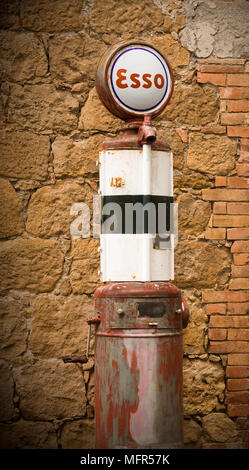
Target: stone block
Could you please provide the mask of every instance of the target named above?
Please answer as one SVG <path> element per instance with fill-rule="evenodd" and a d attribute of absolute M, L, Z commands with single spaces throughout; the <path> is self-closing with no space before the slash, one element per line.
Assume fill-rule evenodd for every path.
<path fill-rule="evenodd" d="M 19 12 L 19 7 L 18 0 L 5 0 L 0 3 L 0 28 L 5 29 L 9 28 L 18 29 L 20 23 L 18 14 Z"/>
<path fill-rule="evenodd" d="M 182 290 L 182 296 L 186 299 L 190 312 L 190 317 L 188 326 L 183 331 L 183 348 L 184 354 L 205 354 L 204 341 L 204 337 L 205 331 L 207 327 L 207 315 L 205 314 L 204 307 L 196 294 L 193 290 Z"/>
<path fill-rule="evenodd" d="M 87 319 L 91 315 L 93 306 L 93 301 L 86 296 L 70 296 L 66 298 L 58 296 L 49 295 L 45 296 L 37 297 L 30 311 L 32 320 L 31 325 L 31 332 L 29 338 L 29 347 L 33 355 L 43 358 L 62 358 L 60 357 L 83 355 L 86 351 L 86 341 L 88 328 Z"/>
<path fill-rule="evenodd" d="M 183 288 L 187 287 L 196 288 L 207 288 L 217 286 L 224 286 L 228 281 L 230 274 L 230 256 L 229 252 L 226 248 L 214 246 L 205 242 L 191 241 L 187 242 L 179 242 L 175 250 L 175 282 L 178 287 Z"/>
<path fill-rule="evenodd" d="M 145 32 L 145 33 L 160 31 L 163 29 L 164 16 L 161 10 L 154 3 L 149 0 L 145 0 L 141 3 L 134 0 L 129 0 L 129 7 L 128 9 L 126 0 L 120 0 L 118 3 L 114 0 L 107 0 L 104 2 L 94 2 L 91 9 L 90 16 L 90 26 L 91 30 L 98 34 L 105 34 L 114 36 L 115 40 L 120 39 L 120 35 L 130 33 L 134 39 L 134 34 Z"/>
<path fill-rule="evenodd" d="M 62 82 L 72 84 L 80 82 L 83 86 L 80 93 L 88 93 L 89 86 L 94 86 L 95 77 L 98 63 L 106 49 L 106 45 L 101 41 L 85 34 L 81 32 L 82 33 L 74 33 L 57 35 L 51 38 L 49 42 L 50 70 L 52 76 L 62 81 Z"/>
<path fill-rule="evenodd" d="M 26 344 L 28 333 L 26 325 L 25 310 L 25 306 L 20 302 L 14 299 L 2 298 L 0 301 L 0 357 L 4 359 L 16 362 L 20 361 L 27 348 Z"/>
<path fill-rule="evenodd" d="M 24 220 L 23 216 L 22 205 L 12 185 L 7 180 L 0 178 L 0 238 L 4 238 L 22 234 L 24 230 Z"/>
<path fill-rule="evenodd" d="M 13 31 L 1 31 L 0 36 L 1 45 L 0 56 L 1 80 L 20 81 L 22 82 L 45 76 L 48 70 L 48 63 L 43 44 L 33 33 L 25 32 L 18 33 Z"/>
<path fill-rule="evenodd" d="M 90 92 L 87 100 L 85 104 L 82 108 L 79 120 L 79 129 L 86 131 L 91 131 L 96 130 L 100 131 L 113 132 L 117 131 L 121 126 L 120 120 L 113 116 L 105 107 L 100 100 L 98 96 L 95 87 Z"/>
<path fill-rule="evenodd" d="M 189 149 L 187 157 L 187 164 L 189 168 L 205 173 L 208 173 L 212 175 L 227 175 L 235 166 L 235 160 L 237 148 L 237 142 L 232 140 L 225 136 L 204 135 L 197 133 L 191 133 L 190 136 Z"/>
<path fill-rule="evenodd" d="M 177 121 L 177 124 L 200 125 L 205 125 L 216 120 L 219 107 L 219 98 L 217 92 L 213 89 L 207 86 L 205 87 L 201 87 L 197 85 L 194 85 L 190 87 L 185 87 L 175 86 L 174 92 L 170 101 L 162 115 L 156 119 L 160 121 L 166 120 L 173 121 Z"/>
<path fill-rule="evenodd" d="M 37 190 L 33 195 L 30 201 L 27 214 L 27 231 L 33 235 L 47 238 L 57 236 L 62 234 L 65 236 L 70 237 L 70 223 L 75 219 L 75 215 L 70 215 L 71 206 L 77 202 L 89 204 L 88 205 L 90 211 L 92 205 L 91 196 L 92 193 L 87 185 L 83 186 L 75 182 L 63 181 L 50 186 L 45 186 Z"/>
<path fill-rule="evenodd" d="M 232 442 L 236 439 L 237 435 L 236 424 L 224 413 L 212 413 L 203 417 L 203 429 L 204 431 L 212 441 L 219 442 L 227 442 L 232 441 Z"/>
<path fill-rule="evenodd" d="M 179 197 L 178 202 L 178 229 L 180 233 L 197 236 L 201 234 L 205 229 L 209 221 L 211 214 L 211 209 L 210 204 L 194 197 L 189 193 L 184 193 Z"/>
<path fill-rule="evenodd" d="M 47 177 L 48 160 L 50 151 L 50 142 L 48 136 L 34 134 L 26 131 L 20 132 L 14 132 L 0 131 L 0 173 L 1 175 L 13 178 L 24 179 L 45 180 Z"/>
<path fill-rule="evenodd" d="M 205 415 L 216 409 L 216 406 L 219 406 L 219 398 L 223 397 L 223 394 L 225 389 L 224 376 L 224 372 L 221 364 L 198 359 L 193 360 L 185 359 L 184 362 L 184 413 L 189 416 L 198 414 Z"/>
<path fill-rule="evenodd" d="M 0 292 L 2 296 L 7 293 L 9 289 L 27 289 L 33 292 L 40 293 L 52 290 L 61 275 L 63 262 L 64 257 L 58 246 L 57 242 L 53 240 L 29 239 L 19 239 L 6 241 L 0 243 L 0 273 L 1 287 Z"/>
<path fill-rule="evenodd" d="M 2 405 L 0 408 L 0 421 L 7 421 L 13 419 L 15 416 L 14 404 L 13 400 L 14 394 L 14 383 L 10 366 L 5 362 L 0 361 L 0 372 L 1 376 L 0 387 L 0 397 Z"/>
<path fill-rule="evenodd" d="M 18 130 L 25 130 L 28 128 L 36 133 L 49 134 L 60 132 L 67 132 L 77 128 L 79 105 L 78 100 L 71 95 L 68 91 L 62 90 L 57 90 L 52 84 L 27 85 L 21 86 L 16 84 L 11 86 L 11 90 L 8 109 L 8 123 Z"/>
<path fill-rule="evenodd" d="M 59 360 L 42 360 L 32 364 L 28 364 L 14 369 L 14 378 L 16 385 L 16 391 L 20 398 L 20 407 L 23 418 L 29 420 L 48 420 L 81 417 L 85 414 L 86 406 L 85 386 L 82 374 L 79 368 L 74 364 L 65 364 Z"/>
<path fill-rule="evenodd" d="M 191 448 L 196 448 L 200 447 L 200 442 L 201 434 L 202 432 L 201 427 L 197 422 L 193 420 L 185 419 L 184 422 L 184 445 Z"/>
<path fill-rule="evenodd" d="M 72 245 L 72 249 L 71 254 L 72 258 L 72 262 L 70 274 L 70 280 L 72 287 L 73 293 L 78 294 L 89 294 L 94 292 L 98 286 L 100 282 L 98 273 L 99 267 L 99 252 L 98 254 L 99 240 L 97 239 L 74 239 Z"/>
<path fill-rule="evenodd" d="M 7 449 L 58 449 L 57 442 L 56 433 L 52 423 L 44 422 L 39 422 L 25 421 L 22 419 L 14 423 L 8 424 L 0 424 L 0 448 Z"/>
<path fill-rule="evenodd" d="M 187 50 L 183 48 L 179 42 L 172 38 L 170 34 L 165 35 L 154 38 L 150 41 L 152 45 L 158 49 L 168 60 L 173 70 L 177 67 L 185 66 L 189 64 L 190 54 Z"/>
<path fill-rule="evenodd" d="M 35 31 L 42 31 L 53 32 L 77 30 L 82 29 L 85 24 L 83 15 L 81 14 L 85 1 L 79 0 L 23 0 L 21 4 L 21 17 L 23 28 Z"/>
<path fill-rule="evenodd" d="M 61 432 L 61 441 L 62 449 L 93 449 L 95 446 L 95 428 L 93 420 L 84 419 L 66 423 L 64 425 Z"/>
<path fill-rule="evenodd" d="M 98 174 L 98 167 L 96 163 L 99 157 L 99 152 L 101 149 L 105 136 L 96 134 L 91 136 L 87 139 L 85 138 L 74 140 L 66 136 L 58 136 L 53 143 L 52 148 L 54 156 L 54 170 L 57 177 L 74 176 L 90 176 Z"/>

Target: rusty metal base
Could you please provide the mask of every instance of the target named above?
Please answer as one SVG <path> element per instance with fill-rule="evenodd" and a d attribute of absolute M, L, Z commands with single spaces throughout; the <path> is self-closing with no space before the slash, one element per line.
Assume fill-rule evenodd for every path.
<path fill-rule="evenodd" d="M 95 315 L 100 315 L 100 323 L 96 332 L 96 380 L 95 397 L 96 419 L 96 448 L 103 449 L 125 448 L 142 449 L 183 448 L 182 425 L 183 421 L 182 400 L 182 331 L 181 294 L 179 289 L 170 282 L 124 282 L 120 283 L 108 283 L 95 291 Z"/>

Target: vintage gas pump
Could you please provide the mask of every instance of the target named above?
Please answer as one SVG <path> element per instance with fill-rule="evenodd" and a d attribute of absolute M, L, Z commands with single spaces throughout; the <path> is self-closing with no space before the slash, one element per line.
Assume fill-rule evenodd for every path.
<path fill-rule="evenodd" d="M 96 290 L 93 322 L 96 326 L 95 348 L 96 362 L 95 376 L 96 380 L 95 402 L 96 416 L 96 448 L 182 448 L 182 330 L 188 323 L 188 311 L 179 290 L 172 282 L 174 275 L 174 236 L 173 171 L 172 153 L 168 147 L 156 139 L 156 131 L 150 120 L 161 113 L 170 99 L 173 89 L 173 75 L 168 61 L 157 49 L 141 41 L 121 42 L 110 48 L 102 58 L 98 67 L 96 84 L 99 97 L 111 113 L 126 121 L 119 136 L 105 141 L 99 158 L 100 170 L 100 194 L 102 202 L 102 228 L 100 237 L 101 273 L 103 285 Z"/>

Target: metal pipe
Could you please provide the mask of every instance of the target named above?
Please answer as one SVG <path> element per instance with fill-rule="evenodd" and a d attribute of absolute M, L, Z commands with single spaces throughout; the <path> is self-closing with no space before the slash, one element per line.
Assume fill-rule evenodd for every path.
<path fill-rule="evenodd" d="M 145 195 L 151 195 L 151 145 L 147 143 L 144 143 L 142 149 L 143 167 L 142 165 L 143 177 L 143 191 Z M 151 281 L 151 238 L 150 234 L 144 234 L 143 237 L 143 281 Z"/>

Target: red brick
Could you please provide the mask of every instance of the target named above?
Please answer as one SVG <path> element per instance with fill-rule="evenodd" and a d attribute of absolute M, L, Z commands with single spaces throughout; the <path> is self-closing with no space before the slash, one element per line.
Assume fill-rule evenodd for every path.
<path fill-rule="evenodd" d="M 227 213 L 230 214 L 249 214 L 249 203 L 241 202 L 243 203 L 227 203 Z"/>
<path fill-rule="evenodd" d="M 210 83 L 214 85 L 216 85 L 225 86 L 226 82 L 226 75 L 224 74 L 206 73 L 198 72 L 197 77 L 197 81 L 200 83 Z"/>
<path fill-rule="evenodd" d="M 249 188 L 249 180 L 248 178 L 244 178 L 235 176 L 236 177 L 228 177 L 228 186 L 231 188 Z"/>
<path fill-rule="evenodd" d="M 221 118 L 221 123 L 225 125 L 233 125 L 246 124 L 247 122 L 246 117 L 248 116 L 244 113 L 233 113 L 225 112 L 227 113 L 222 113 Z"/>
<path fill-rule="evenodd" d="M 188 141 L 188 131 L 184 129 L 176 129 L 176 131 L 180 137 L 182 141 L 182 142 L 187 143 Z"/>
<path fill-rule="evenodd" d="M 233 391 L 248 390 L 249 388 L 249 379 L 228 379 L 227 384 L 227 388 L 229 391 Z"/>
<path fill-rule="evenodd" d="M 249 137 L 249 126 L 228 126 L 227 129 L 227 135 L 231 137 Z"/>
<path fill-rule="evenodd" d="M 238 189 L 236 192 L 232 189 L 214 188 L 216 189 L 203 189 L 202 192 L 202 196 L 204 200 L 215 201 L 249 201 L 249 188 L 248 190 L 244 189 Z"/>
<path fill-rule="evenodd" d="M 209 239 L 224 240 L 226 239 L 226 229 L 224 228 L 207 228 L 207 230 L 205 232 L 205 239 Z"/>
<path fill-rule="evenodd" d="M 249 152 L 249 143 L 244 143 L 242 142 L 249 141 L 249 139 L 243 139 L 242 137 L 241 142 L 241 150 L 243 150 L 247 152 Z"/>
<path fill-rule="evenodd" d="M 215 179 L 215 186 L 219 186 L 223 187 L 227 185 L 227 177 L 225 176 L 216 176 Z"/>
<path fill-rule="evenodd" d="M 233 100 L 227 102 L 227 111 L 230 112 L 245 112 L 249 111 L 249 100 Z"/>
<path fill-rule="evenodd" d="M 226 403 L 232 404 L 249 404 L 249 391 L 236 391 L 234 392 L 227 392 L 226 395 Z"/>
<path fill-rule="evenodd" d="M 228 357 L 228 364 L 236 366 L 244 365 L 247 366 L 248 364 L 248 367 L 242 368 L 239 367 L 239 369 L 243 369 L 237 373 L 240 375 L 230 375 L 230 376 L 235 377 L 249 377 L 249 354 L 230 354 Z M 235 373 L 236 374 L 236 370 Z"/>
<path fill-rule="evenodd" d="M 249 329 L 244 329 L 237 328 L 233 329 L 228 329 L 228 340 L 233 340 L 248 341 L 249 339 Z M 215 339 L 220 339 L 218 338 L 212 338 Z"/>
<path fill-rule="evenodd" d="M 211 125 L 207 126 L 201 127 L 200 131 L 207 134 L 216 134 L 220 135 L 222 134 L 226 134 L 226 127 L 224 126 L 214 126 Z"/>
<path fill-rule="evenodd" d="M 240 265 L 249 264 L 249 253 L 242 253 L 236 254 L 236 252 L 233 256 L 233 260 L 235 265 Z"/>
<path fill-rule="evenodd" d="M 245 253 L 249 252 L 249 241 L 235 241 L 232 246 L 231 249 L 231 253 Z"/>
<path fill-rule="evenodd" d="M 211 315 L 210 320 L 209 327 L 213 327 L 218 328 L 218 327 L 225 328 L 241 328 L 246 327 L 244 328 L 249 328 L 249 317 L 247 316 L 233 316 L 215 315 Z"/>
<path fill-rule="evenodd" d="M 198 63 L 201 64 L 220 64 L 225 65 L 238 64 L 242 65 L 245 64 L 245 59 L 223 58 L 210 57 L 206 58 L 202 58 L 198 59 Z M 219 0 L 222 1 L 235 1 L 233 0 Z M 218 0 L 217 0 L 215 1 L 220 1 Z"/>
<path fill-rule="evenodd" d="M 245 365 L 230 365 L 226 367 L 226 376 L 230 378 L 236 378 L 249 377 L 249 365 L 248 367 L 246 363 Z M 247 354 L 230 354 L 228 357 L 228 361 L 229 359 L 229 358 L 234 356 L 238 358 L 245 357 L 247 358 L 249 355 Z"/>
<path fill-rule="evenodd" d="M 227 79 L 227 85 L 234 86 L 249 86 L 249 74 L 245 74 L 228 74 Z"/>
<path fill-rule="evenodd" d="M 212 340 L 217 340 L 222 341 L 226 340 L 227 336 L 227 329 L 217 328 L 209 328 L 209 339 Z"/>
<path fill-rule="evenodd" d="M 248 416 L 249 414 L 249 405 L 237 404 L 239 405 L 228 405 L 228 414 L 230 417 L 243 416 Z"/>
<path fill-rule="evenodd" d="M 206 309 L 206 311 L 207 315 L 216 314 L 226 314 L 226 304 L 224 303 L 220 303 L 222 304 L 207 304 Z"/>
<path fill-rule="evenodd" d="M 227 313 L 230 315 L 243 315 L 249 313 L 249 302 L 246 302 L 242 303 L 228 303 L 227 306 Z"/>
<path fill-rule="evenodd" d="M 249 228 L 233 228 L 227 230 L 227 238 L 228 240 L 249 239 Z"/>
<path fill-rule="evenodd" d="M 249 277 L 249 265 L 240 266 L 234 265 L 232 265 L 232 277 L 241 277 L 239 278 L 245 277 Z"/>
<path fill-rule="evenodd" d="M 225 202 L 214 202 L 213 208 L 213 212 L 216 214 L 226 214 L 227 210 L 227 203 Z"/>
<path fill-rule="evenodd" d="M 210 344 L 209 349 L 209 353 L 217 354 L 238 353 L 248 353 L 249 351 L 249 342 L 245 341 L 211 341 Z"/>
<path fill-rule="evenodd" d="M 230 315 L 244 315 L 249 314 L 249 302 L 228 302 L 227 305 L 227 314 Z"/>
<path fill-rule="evenodd" d="M 246 177 L 249 176 L 249 164 L 245 163 L 238 163 L 236 166 L 236 168 L 238 176 Z"/>
<path fill-rule="evenodd" d="M 241 163 L 249 163 L 249 149 L 247 150 L 246 151 L 243 147 L 245 146 L 241 146 L 240 155 L 239 153 L 239 158 L 238 162 Z"/>
<path fill-rule="evenodd" d="M 247 215 L 214 215 L 213 220 L 213 226 L 220 227 L 248 227 L 249 225 L 249 216 Z"/>
<path fill-rule="evenodd" d="M 242 72 L 244 71 L 244 67 L 243 65 L 239 65 L 213 64 L 202 64 L 204 65 L 200 65 L 199 68 L 200 72 L 207 73 L 237 73 Z"/>
<path fill-rule="evenodd" d="M 206 290 L 208 291 L 203 291 L 202 296 L 204 304 L 205 303 L 213 303 L 234 302 L 245 302 L 249 301 L 249 291 L 239 292 L 233 292 L 228 290 L 224 291 L 216 291 Z M 241 242 L 234 242 L 237 243 L 243 243 Z"/>
<path fill-rule="evenodd" d="M 238 100 L 239 99 L 245 99 L 249 98 L 249 88 L 233 87 L 226 87 L 224 88 L 220 88 L 220 95 L 221 99 L 228 99 L 232 100 L 234 99 Z"/>
<path fill-rule="evenodd" d="M 234 290 L 238 290 L 249 289 L 249 278 L 235 278 L 237 279 L 232 279 L 229 286 L 229 289 Z"/>

